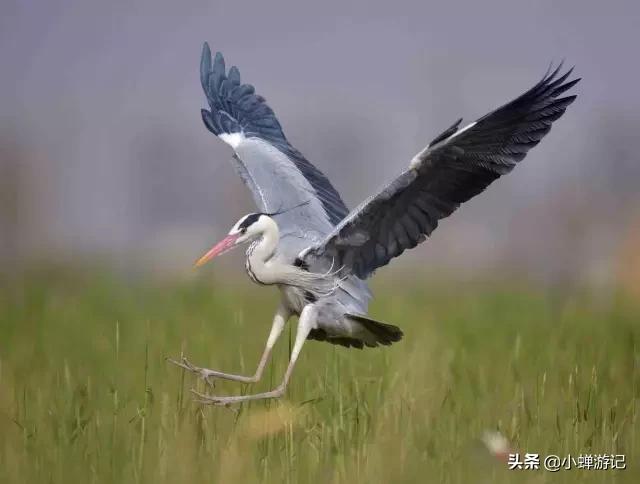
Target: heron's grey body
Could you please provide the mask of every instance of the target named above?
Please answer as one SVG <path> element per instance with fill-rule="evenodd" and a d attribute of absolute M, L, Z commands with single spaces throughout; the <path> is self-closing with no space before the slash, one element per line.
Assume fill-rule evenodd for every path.
<path fill-rule="evenodd" d="M 328 209 L 317 194 L 313 185 L 285 154 L 261 139 L 244 139 L 240 136 L 235 148 L 234 164 L 241 177 L 250 188 L 256 203 L 264 214 L 280 210 L 284 212 L 275 217 L 279 229 L 280 237 L 274 258 L 285 264 L 292 266 L 304 250 L 319 243 L 330 234 L 335 225 L 332 220 L 346 212 L 346 207 L 327 179 L 316 176 L 315 184 L 324 187 L 326 193 L 336 193 Z M 299 316 L 306 305 L 313 302 L 318 309 L 316 325 L 310 332 L 309 339 L 318 339 L 350 347 L 377 346 L 377 339 L 360 324 L 345 315 L 365 315 L 371 295 L 366 282 L 353 275 L 342 277 L 328 275 L 336 280 L 326 280 L 330 286 L 336 285 L 335 290 L 323 295 L 323 288 L 304 287 L 283 281 L 278 286 L 281 292 L 283 305 L 294 315 Z M 333 271 L 331 259 L 325 258 L 313 261 L 310 271 L 329 274 Z M 265 284 L 251 268 L 251 257 L 257 246 L 252 244 L 247 251 L 247 273 L 255 283 Z M 381 344 L 388 344 L 386 340 Z"/>
<path fill-rule="evenodd" d="M 288 142 L 273 111 L 251 85 L 241 83 L 238 69 L 234 66 L 227 71 L 221 53 L 213 59 L 206 43 L 201 60 L 201 82 L 211 109 L 202 111 L 203 121 L 209 130 L 234 149 L 233 163 L 238 173 L 251 192 L 260 212 L 243 217 L 232 229 L 227 237 L 201 260 L 217 255 L 240 243 L 252 242 L 247 252 L 247 273 L 255 283 L 279 286 L 282 296 L 265 349 L 255 374 L 247 377 L 196 367 L 185 360 L 174 363 L 199 374 L 208 381 L 212 377 L 248 382 L 259 380 L 271 350 L 290 316 L 299 315 L 298 330 L 284 381 L 273 391 L 260 394 L 226 397 L 198 394 L 205 403 L 224 404 L 282 396 L 305 339 L 314 339 L 350 347 L 388 345 L 401 339 L 403 333 L 395 326 L 371 320 L 366 315 L 371 294 L 365 280 L 392 259 L 426 239 L 442 219 L 450 215 L 458 206 L 481 192 L 494 180 L 511 171 L 546 134 L 576 96 L 558 97 L 580 80 L 566 81 L 572 70 L 560 75 L 560 66 L 519 97 L 461 129 L 459 120 L 437 137 L 411 160 L 409 167 L 387 186 L 350 212 L 329 180 Z"/>

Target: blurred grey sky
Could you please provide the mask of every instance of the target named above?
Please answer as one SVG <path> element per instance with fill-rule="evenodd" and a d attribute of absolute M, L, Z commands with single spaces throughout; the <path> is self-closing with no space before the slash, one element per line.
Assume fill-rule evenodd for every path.
<path fill-rule="evenodd" d="M 567 1 L 399 2 L 288 1 L 268 2 L 65 1 L 3 0 L 0 18 L 0 187 L 3 193 L 0 220 L 2 250 L 9 258 L 96 251 L 119 256 L 145 252 L 154 263 L 187 267 L 203 248 L 252 207 L 249 196 L 228 163 L 231 151 L 204 129 L 198 111 L 205 104 L 197 76 L 201 44 L 206 40 L 241 70 L 243 81 L 253 83 L 276 112 L 290 141 L 330 177 L 351 207 L 404 168 L 412 156 L 460 115 L 470 121 L 526 90 L 542 76 L 550 61 L 565 58 L 583 79 L 576 90 L 580 96 L 548 136 L 509 177 L 501 180 L 439 227 L 432 240 L 402 258 L 405 264 L 438 265 L 471 271 L 506 266 L 529 272 L 600 274 L 609 278 L 618 242 L 634 219 L 640 221 L 640 165 L 635 155 L 640 98 L 637 94 L 640 5 L 636 2 Z"/>

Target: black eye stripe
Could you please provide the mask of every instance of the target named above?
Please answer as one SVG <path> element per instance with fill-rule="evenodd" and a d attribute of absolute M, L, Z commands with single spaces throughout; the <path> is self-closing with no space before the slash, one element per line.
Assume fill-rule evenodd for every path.
<path fill-rule="evenodd" d="M 243 219 L 243 220 L 238 227 L 238 229 L 243 230 L 245 230 L 254 223 L 258 220 L 261 215 L 260 213 L 253 213 L 255 214 L 250 214 Z"/>

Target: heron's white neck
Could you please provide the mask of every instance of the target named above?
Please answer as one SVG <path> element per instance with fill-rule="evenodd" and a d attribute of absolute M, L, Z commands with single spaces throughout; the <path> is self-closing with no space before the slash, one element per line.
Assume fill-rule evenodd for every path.
<path fill-rule="evenodd" d="M 252 243 L 247 252 L 247 269 L 250 273 L 250 276 L 256 278 L 258 282 L 265 284 L 273 284 L 279 282 L 277 276 L 278 273 L 276 263 L 273 259 L 279 240 L 279 230 L 277 224 L 270 218 L 265 217 L 260 238 L 256 241 Z"/>
<path fill-rule="evenodd" d="M 251 245 L 247 253 L 247 261 L 246 266 L 248 274 L 255 282 L 266 285 L 281 284 L 297 287 L 320 297 L 328 295 L 335 291 L 339 282 L 335 277 L 334 273 L 321 274 L 310 272 L 303 268 L 298 267 L 275 255 L 277 246 L 279 242 L 279 232 L 277 224 L 271 218 L 262 217 L 261 237 Z"/>

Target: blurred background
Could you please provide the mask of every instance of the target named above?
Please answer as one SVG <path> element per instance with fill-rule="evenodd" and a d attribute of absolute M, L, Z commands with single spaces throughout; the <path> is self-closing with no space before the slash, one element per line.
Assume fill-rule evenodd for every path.
<path fill-rule="evenodd" d="M 624 454 L 628 471 L 563 472 L 562 482 L 640 482 L 640 165 L 636 152 L 640 127 L 638 2 L 582 0 L 553 1 L 318 1 L 2 0 L 0 7 L 0 482 L 190 483 L 219 482 L 424 482 L 514 482 L 501 456 L 481 443 L 482 435 L 498 435 L 511 450 L 561 455 Z M 389 348 L 359 352 L 322 343 L 307 343 L 285 399 L 244 405 L 238 413 L 195 405 L 188 390 L 213 391 L 164 360 L 185 353 L 196 365 L 252 375 L 277 303 L 276 291 L 250 284 L 240 250 L 196 272 L 191 264 L 243 215 L 255 210 L 249 194 L 231 167 L 232 150 L 205 129 L 198 110 L 206 105 L 199 81 L 199 56 L 205 39 L 265 97 L 278 116 L 290 141 L 328 176 L 351 208 L 406 168 L 412 156 L 462 115 L 468 123 L 524 92 L 541 78 L 552 61 L 576 66 L 578 98 L 539 146 L 511 173 L 441 223 L 431 239 L 376 273 L 371 316 L 403 327 L 405 340 Z M 221 395 L 273 389 L 285 371 L 295 327 L 289 324 L 262 381 L 251 388 L 223 381 L 214 390 Z M 521 471 L 518 482 L 546 483 L 544 472 Z"/>
<path fill-rule="evenodd" d="M 204 40 L 225 54 L 228 65 L 238 65 L 245 82 L 252 82 L 275 110 L 291 142 L 330 177 L 351 208 L 405 168 L 412 156 L 460 115 L 468 122 L 518 95 L 542 77 L 550 62 L 565 59 L 584 80 L 577 86 L 578 100 L 519 168 L 444 222 L 429 241 L 380 272 L 389 278 L 416 267 L 465 279 L 508 273 L 546 285 L 575 285 L 605 289 L 623 285 L 632 290 L 640 284 L 640 169 L 635 150 L 640 124 L 640 98 L 637 94 L 638 63 L 632 46 L 638 43 L 636 24 L 640 9 L 636 2 L 559 1 L 519 2 L 495 0 L 483 2 L 310 2 L 165 2 L 138 0 L 126 2 L 3 0 L 0 18 L 0 267 L 9 272 L 40 261 L 77 262 L 96 257 L 118 272 L 147 271 L 160 275 L 193 277 L 191 262 L 242 215 L 253 210 L 253 203 L 229 163 L 231 150 L 205 130 L 198 110 L 206 104 L 197 78 L 200 50 Z M 239 252 L 221 266 L 242 278 Z"/>

